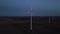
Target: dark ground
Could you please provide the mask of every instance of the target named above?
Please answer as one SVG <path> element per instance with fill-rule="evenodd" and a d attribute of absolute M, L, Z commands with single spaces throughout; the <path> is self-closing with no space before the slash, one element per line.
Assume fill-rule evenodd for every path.
<path fill-rule="evenodd" d="M 60 25 L 50 25 L 52 24 L 48 25 L 41 25 L 33 24 L 33 30 L 31 32 L 29 25 L 19 24 L 12 24 L 14 25 L 10 24 L 12 25 L 4 24 L 5 25 L 0 25 L 0 34 L 38 34 L 45 33 L 43 34 L 47 33 L 45 34 L 50 33 L 57 33 L 55 34 L 60 33 Z"/>
<path fill-rule="evenodd" d="M 6 22 L 4 22 L 5 24 L 2 23 L 2 24 L 0 24 L 0 34 L 45 34 L 46 33 L 46 34 L 57 34 L 60 33 L 60 17 L 56 17 L 56 21 L 54 19 L 52 23 L 52 20 L 51 20 L 51 23 L 48 22 L 49 19 L 48 19 L 48 17 L 43 17 L 43 18 L 41 17 L 41 18 L 37 18 L 37 17 L 35 17 L 33 18 L 33 28 L 32 31 L 30 30 L 30 22 L 24 22 L 24 23 L 22 23 L 20 22 L 20 23 L 13 23 L 13 22 L 11 22 L 9 20 L 7 20 L 7 17 L 5 17 L 5 18 L 3 17 L 3 20 L 2 17 L 0 17 L 0 21 L 2 21 L 3 22 L 3 21 L 8 21 L 9 24 L 6 23 Z M 24 21 L 24 19 L 26 20 L 29 20 L 29 18 L 22 18 L 20 17 L 20 18 L 15 17 L 15 18 L 10 17 L 9 19 L 12 19 L 13 21 L 15 21 L 20 19 L 20 20 L 23 20 Z M 42 21 L 40 22 L 40 21 Z M 34 22 L 36 22 L 34 23 Z M 55 18 L 55 17 L 54 18 Z M 1 23 L 1 22 L 0 22 Z M 43 23 L 42 23 L 43 22 Z"/>

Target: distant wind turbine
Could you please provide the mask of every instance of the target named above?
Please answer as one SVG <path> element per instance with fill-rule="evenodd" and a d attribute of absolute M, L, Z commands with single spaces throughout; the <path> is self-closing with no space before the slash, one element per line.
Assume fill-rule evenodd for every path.
<path fill-rule="evenodd" d="M 32 30 L 32 2 L 30 3 L 30 7 L 27 11 L 29 12 L 27 12 L 30 16 L 31 20 L 30 21 L 30 30 Z M 26 0 L 28 4 L 29 1 Z"/>
<path fill-rule="evenodd" d="M 31 28 L 30 28 L 32 31 L 32 7 L 31 10 Z"/>
<path fill-rule="evenodd" d="M 30 22 L 30 30 L 32 30 L 32 8 L 31 8 L 27 10 L 28 12 L 27 11 L 28 17 L 29 15 L 31 19 Z"/>

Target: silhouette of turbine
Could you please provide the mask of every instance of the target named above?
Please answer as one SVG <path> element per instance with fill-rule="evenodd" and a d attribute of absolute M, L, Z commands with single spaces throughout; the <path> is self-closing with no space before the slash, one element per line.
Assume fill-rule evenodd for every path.
<path fill-rule="evenodd" d="M 25 10 L 28 11 L 27 13 L 28 17 L 29 15 L 31 19 L 30 20 L 30 30 L 32 30 L 32 8 L 27 9 L 29 10 Z"/>

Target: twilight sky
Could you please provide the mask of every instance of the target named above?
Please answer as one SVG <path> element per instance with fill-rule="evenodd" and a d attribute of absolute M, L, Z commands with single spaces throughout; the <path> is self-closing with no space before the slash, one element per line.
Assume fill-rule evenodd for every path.
<path fill-rule="evenodd" d="M 28 16 L 30 14 L 27 13 L 30 7 L 31 8 L 32 6 L 32 10 L 33 16 L 60 16 L 60 0 L 0 0 L 0 16 Z"/>

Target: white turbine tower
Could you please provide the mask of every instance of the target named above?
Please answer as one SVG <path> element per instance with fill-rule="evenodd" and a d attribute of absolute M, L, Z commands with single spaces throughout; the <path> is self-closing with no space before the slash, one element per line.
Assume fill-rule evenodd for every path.
<path fill-rule="evenodd" d="M 32 8 L 30 8 L 26 11 L 28 11 L 27 14 L 29 17 L 30 15 L 30 30 L 32 30 Z"/>
<path fill-rule="evenodd" d="M 30 29 L 32 30 L 32 7 L 31 9 L 31 14 L 30 12 L 31 16 L 31 25 Z"/>
<path fill-rule="evenodd" d="M 28 13 L 31 19 L 30 22 L 30 30 L 32 30 L 32 1 L 30 4 L 30 8 L 28 10 L 27 15 Z M 27 0 L 25 1 L 28 3 L 31 1 Z"/>

